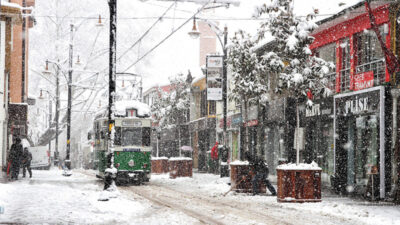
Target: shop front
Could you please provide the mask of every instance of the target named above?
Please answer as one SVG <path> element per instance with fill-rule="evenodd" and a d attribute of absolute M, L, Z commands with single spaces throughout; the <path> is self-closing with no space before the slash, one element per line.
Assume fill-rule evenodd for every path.
<path fill-rule="evenodd" d="M 193 152 L 193 167 L 198 169 L 198 170 L 203 172 L 207 171 L 206 157 L 207 157 L 206 153 L 213 147 L 216 141 L 216 118 L 210 118 L 204 117 L 194 121 L 189 122 L 189 129 L 191 141 L 189 142 L 192 144 Z"/>
<path fill-rule="evenodd" d="M 385 164 L 385 162 L 390 162 L 390 132 L 386 131 L 386 126 L 385 121 L 389 122 L 390 118 L 385 118 L 385 105 L 389 105 L 385 99 L 388 102 L 389 97 L 385 98 L 385 86 L 380 86 L 353 92 L 341 94 L 334 96 L 334 131 L 335 136 L 333 137 L 335 161 L 334 171 L 335 175 L 332 180 L 334 188 L 343 193 L 362 195 L 371 198 L 371 194 L 375 197 L 385 198 L 385 190 L 389 189 L 387 180 L 390 180 L 390 163 Z"/>
<path fill-rule="evenodd" d="M 330 176 L 333 175 L 334 160 L 333 141 L 333 96 L 328 98 L 316 99 L 313 102 L 312 106 L 308 106 L 304 103 L 301 107 L 301 119 L 300 123 L 304 130 L 304 148 L 301 152 L 301 159 L 306 163 L 316 162 L 322 169 L 322 182 L 329 185 L 330 181 Z"/>

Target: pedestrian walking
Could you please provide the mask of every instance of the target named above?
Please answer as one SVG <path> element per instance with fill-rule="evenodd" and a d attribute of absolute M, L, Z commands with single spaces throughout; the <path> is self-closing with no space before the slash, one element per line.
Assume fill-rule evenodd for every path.
<path fill-rule="evenodd" d="M 255 155 L 253 157 L 250 152 L 246 151 L 245 154 L 246 160 L 248 160 L 251 168 L 253 168 L 255 174 L 252 180 L 253 195 L 257 195 L 259 191 L 258 186 L 259 181 L 265 182 L 264 183 L 273 196 L 276 196 L 276 191 L 275 189 L 270 182 L 268 178 L 269 170 L 268 166 L 262 158 Z"/>
<path fill-rule="evenodd" d="M 26 169 L 27 169 L 29 173 L 29 177 L 31 178 L 32 177 L 32 173 L 30 165 L 31 165 L 32 155 L 29 151 L 27 147 L 25 147 L 24 150 L 22 157 L 23 174 L 23 177 L 25 177 L 26 173 Z"/>
<path fill-rule="evenodd" d="M 23 147 L 21 143 L 21 140 L 18 136 L 15 140 L 15 141 L 14 145 L 13 143 L 10 150 L 9 159 L 11 162 L 11 179 L 13 179 L 17 180 L 18 178 L 19 170 L 23 152 Z"/>

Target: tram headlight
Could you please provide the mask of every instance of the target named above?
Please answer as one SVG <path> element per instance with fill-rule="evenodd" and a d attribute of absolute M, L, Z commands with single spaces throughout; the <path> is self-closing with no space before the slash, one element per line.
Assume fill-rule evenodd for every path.
<path fill-rule="evenodd" d="M 135 165 L 134 161 L 132 160 L 131 159 L 128 163 L 129 166 L 132 167 Z"/>

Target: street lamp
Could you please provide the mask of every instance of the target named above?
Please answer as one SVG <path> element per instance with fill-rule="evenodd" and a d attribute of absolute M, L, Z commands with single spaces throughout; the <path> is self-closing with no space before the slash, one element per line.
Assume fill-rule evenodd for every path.
<path fill-rule="evenodd" d="M 207 24 L 215 34 L 217 36 L 219 43 L 220 43 L 223 50 L 223 54 L 222 73 L 222 90 L 223 112 L 223 118 L 224 124 L 223 131 L 224 147 L 226 152 L 227 146 L 226 148 L 227 143 L 226 130 L 227 129 L 226 125 L 227 103 L 227 85 L 228 81 L 227 76 L 227 69 L 226 63 L 227 51 L 228 33 L 228 29 L 225 25 L 224 30 L 225 31 L 222 31 L 213 23 L 209 21 L 205 20 Z M 191 32 L 189 32 L 189 34 L 192 38 L 196 38 L 200 36 L 200 32 L 197 31 L 196 26 L 196 21 L 194 17 L 193 22 L 193 28 Z M 223 173 L 222 168 L 221 169 L 221 177 L 224 176 L 228 176 L 228 172 L 226 167 Z M 222 41 L 220 36 L 223 36 L 223 43 Z"/>
<path fill-rule="evenodd" d="M 55 111 L 56 129 L 55 146 L 54 159 L 54 165 L 57 166 L 58 164 L 58 154 L 59 156 L 58 148 L 58 144 L 59 124 L 59 110 L 60 106 L 59 91 L 59 79 L 60 65 L 56 62 L 52 62 L 48 60 L 46 60 L 46 64 L 45 69 L 42 74 L 49 75 L 53 73 L 49 70 L 49 63 L 53 64 L 56 68 L 56 107 Z M 42 95 L 42 90 L 41 93 Z"/>
<path fill-rule="evenodd" d="M 226 123 L 227 117 L 227 68 L 226 62 L 227 56 L 227 42 L 228 30 L 226 26 L 224 27 L 224 31 L 220 32 L 222 31 L 213 23 L 209 21 L 205 20 L 207 24 L 216 35 L 223 50 L 223 66 L 222 64 L 223 76 L 222 81 L 223 81 L 222 85 L 223 85 L 222 89 L 223 107 L 223 139 L 225 151 L 226 151 L 227 139 L 226 135 L 227 131 L 227 121 Z M 193 38 L 197 36 L 198 37 L 200 36 L 200 32 L 198 32 L 197 29 L 190 32 L 189 31 L 189 35 Z M 196 27 L 195 24 L 195 18 L 194 20 L 194 24 L 193 29 L 197 28 Z M 223 43 L 220 36 L 222 36 L 223 34 Z M 223 174 L 221 171 L 221 176 L 223 176 Z M 198 34 L 196 34 L 196 30 L 197 31 Z"/>
<path fill-rule="evenodd" d="M 73 63 L 73 37 L 74 25 L 70 23 L 70 35 L 69 52 L 69 56 L 68 85 L 68 98 L 67 119 L 67 143 L 66 156 L 65 165 L 69 171 L 71 169 L 70 152 L 70 148 L 71 128 L 71 123 L 72 93 L 72 83 Z"/>
<path fill-rule="evenodd" d="M 189 32 L 188 33 L 191 38 L 195 39 L 199 38 L 200 34 L 201 33 L 197 30 L 196 23 L 196 17 L 194 17 L 193 22 L 193 26 L 191 31 Z"/>
<path fill-rule="evenodd" d="M 129 76 L 140 77 L 140 101 L 143 102 L 143 79 L 142 75 L 126 72 L 117 72 L 116 75 Z M 122 85 L 124 86 L 124 79 Z"/>
<path fill-rule="evenodd" d="M 50 93 L 50 92 L 46 90 L 40 89 L 40 94 L 39 99 L 44 99 L 43 92 L 43 91 L 47 92 L 49 97 L 51 97 L 47 100 L 49 100 L 49 114 L 48 118 L 49 124 L 49 128 L 51 127 L 52 117 L 52 102 L 50 98 L 54 98 Z M 51 138 L 49 141 L 49 152 L 51 152 Z M 55 161 L 55 158 L 54 159 Z"/>

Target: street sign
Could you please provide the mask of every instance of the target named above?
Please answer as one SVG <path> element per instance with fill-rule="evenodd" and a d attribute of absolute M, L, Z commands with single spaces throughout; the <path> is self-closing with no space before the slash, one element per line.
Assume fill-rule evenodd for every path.
<path fill-rule="evenodd" d="M 207 100 L 217 101 L 222 100 L 222 85 L 223 63 L 223 57 L 221 56 L 207 56 L 207 87 Z"/>

